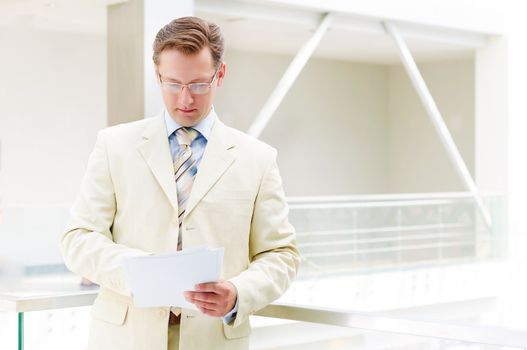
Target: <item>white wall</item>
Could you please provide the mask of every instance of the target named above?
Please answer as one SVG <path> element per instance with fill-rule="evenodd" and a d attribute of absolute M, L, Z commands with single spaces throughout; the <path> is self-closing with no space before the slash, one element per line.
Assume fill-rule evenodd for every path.
<path fill-rule="evenodd" d="M 74 199 L 86 164 L 86 160 L 95 140 L 96 131 L 106 126 L 106 43 L 105 36 L 38 31 L 25 26 L 0 30 L 0 40 L 2 51 L 0 58 L 0 90 L 1 94 L 0 113 L 0 139 L 2 143 L 2 174 L 5 187 L 1 190 L 5 206 L 48 206 L 68 204 Z"/>
<path fill-rule="evenodd" d="M 262 135 L 263 140 L 278 148 L 280 166 L 287 195 L 308 195 L 387 193 L 453 191 L 464 189 L 403 68 L 399 65 L 389 66 L 314 58 L 309 62 Z M 290 61 L 290 57 L 273 54 L 227 51 L 228 74 L 224 84 L 220 91 L 216 105 L 219 115 L 227 123 L 242 130 L 247 130 Z M 471 172 L 474 173 L 475 142 L 474 137 L 474 60 L 463 60 L 424 63 L 419 66 L 435 100 Z"/>
<path fill-rule="evenodd" d="M 388 71 L 387 66 L 320 59 L 314 59 L 309 62 L 260 138 L 277 148 L 279 152 L 279 161 L 286 194 L 290 196 L 367 193 L 382 193 L 386 191 L 387 177 L 387 131 Z M 217 97 L 216 108 L 219 115 L 226 123 L 245 131 L 256 116 L 290 62 L 292 57 L 270 54 L 228 51 L 226 57 L 228 67 L 225 82 Z"/>
<path fill-rule="evenodd" d="M 402 66 L 396 65 L 390 67 L 389 118 L 389 191 L 394 193 L 409 192 L 427 192 L 460 191 L 464 189 L 444 148 Z M 420 70 L 464 160 L 470 172 L 474 175 L 474 154 L 475 150 L 474 139 L 474 60 L 462 60 L 419 64 Z"/>
<path fill-rule="evenodd" d="M 0 100 L 1 180 L 0 195 L 3 199 L 2 207 L 8 207 L 0 226 L 0 256 L 22 259 L 28 264 L 59 263 L 58 238 L 64 222 L 64 213 L 59 207 L 69 207 L 77 194 L 88 156 L 93 146 L 97 131 L 106 125 L 106 38 L 99 34 L 79 34 L 33 30 L 29 24 L 15 27 L 0 28 Z"/>

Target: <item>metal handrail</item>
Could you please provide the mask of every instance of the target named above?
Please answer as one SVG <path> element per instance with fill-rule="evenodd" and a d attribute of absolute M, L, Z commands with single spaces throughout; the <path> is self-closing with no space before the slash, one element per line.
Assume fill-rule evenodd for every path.
<path fill-rule="evenodd" d="M 346 236 L 353 235 L 360 236 L 369 235 L 373 233 L 380 233 L 392 235 L 395 234 L 399 234 L 402 229 L 406 232 L 441 229 L 444 230 L 448 230 L 470 228 L 470 225 L 459 223 L 444 223 L 442 224 L 412 225 L 407 225 L 403 227 L 399 226 L 390 226 L 369 228 L 347 229 L 326 230 L 308 231 L 298 231 L 296 236 L 309 237 L 317 237 L 325 235 L 338 236 Z"/>
<path fill-rule="evenodd" d="M 358 202 L 315 202 L 298 204 L 300 203 L 293 203 L 289 204 L 290 209 L 294 210 L 303 209 L 325 209 L 348 208 L 357 208 L 400 207 L 432 206 L 443 205 L 448 205 L 456 203 L 459 203 L 459 200 L 451 199 L 433 199 L 429 200 L 413 200 L 391 201 L 380 201 Z M 467 203 L 469 203 L 469 199 L 467 199 Z"/>
<path fill-rule="evenodd" d="M 400 247 L 374 248 L 370 249 L 338 250 L 327 252 L 313 253 L 309 253 L 301 254 L 305 258 L 335 257 L 340 256 L 348 256 L 371 253 L 385 253 L 407 251 L 411 251 L 429 249 L 438 249 L 450 247 L 471 247 L 475 244 L 471 241 L 465 241 L 462 241 L 451 243 L 429 244 L 411 245 Z"/>
<path fill-rule="evenodd" d="M 291 196 L 287 197 L 287 202 L 290 204 L 304 203 L 351 202 L 367 202 L 390 201 L 412 201 L 416 200 L 461 199 L 472 199 L 472 194 L 469 192 L 433 192 L 431 193 L 404 193 L 382 194 L 349 195 L 310 196 Z M 503 192 L 482 192 L 483 197 L 497 197 L 507 195 Z"/>
<path fill-rule="evenodd" d="M 481 325 L 473 326 L 434 321 L 434 322 L 387 316 L 381 313 L 374 312 L 370 313 L 309 306 L 304 306 L 281 303 L 274 303 L 255 313 L 257 316 L 337 326 L 371 331 L 391 333 L 421 337 L 498 346 L 502 346 L 523 349 L 527 349 L 527 332 L 509 330 L 493 326 L 485 326 Z"/>
<path fill-rule="evenodd" d="M 332 241 L 313 242 L 301 243 L 297 243 L 297 247 L 300 249 L 313 247 L 317 248 L 330 246 L 334 246 L 366 244 L 389 243 L 400 243 L 405 241 L 424 240 L 452 238 L 468 237 L 472 238 L 475 236 L 471 233 L 452 233 L 448 234 L 432 234 L 414 235 L 410 235 L 402 237 L 396 237 L 364 239 L 347 239 Z"/>

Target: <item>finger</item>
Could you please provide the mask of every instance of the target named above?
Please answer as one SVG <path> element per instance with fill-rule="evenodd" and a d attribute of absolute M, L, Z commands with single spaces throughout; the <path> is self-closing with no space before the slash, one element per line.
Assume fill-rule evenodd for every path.
<path fill-rule="evenodd" d="M 220 293 L 221 291 L 221 289 L 218 282 L 211 282 L 207 283 L 196 284 L 195 289 L 196 291 L 205 292 L 209 292 Z"/>
<path fill-rule="evenodd" d="M 197 306 L 198 310 L 204 314 L 209 316 L 218 317 L 219 315 L 219 313 L 213 309 L 210 309 L 205 307 Z"/>
<path fill-rule="evenodd" d="M 207 292 L 190 292 L 192 293 L 185 292 L 184 295 L 186 299 L 189 299 L 194 301 L 209 302 L 207 303 L 217 304 L 221 299 L 222 298 L 218 295 L 213 293 Z"/>
<path fill-rule="evenodd" d="M 212 312 L 218 312 L 220 311 L 218 305 L 205 302 L 198 301 L 194 301 L 194 305 L 200 308 L 206 309 Z"/>

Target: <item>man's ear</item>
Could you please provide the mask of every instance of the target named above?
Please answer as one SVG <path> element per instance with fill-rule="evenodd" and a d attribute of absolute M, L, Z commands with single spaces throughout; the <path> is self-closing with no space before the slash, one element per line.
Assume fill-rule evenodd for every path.
<path fill-rule="evenodd" d="M 226 72 L 226 65 L 223 61 L 218 71 L 217 81 L 217 85 L 218 87 L 222 85 L 222 82 L 225 76 Z"/>

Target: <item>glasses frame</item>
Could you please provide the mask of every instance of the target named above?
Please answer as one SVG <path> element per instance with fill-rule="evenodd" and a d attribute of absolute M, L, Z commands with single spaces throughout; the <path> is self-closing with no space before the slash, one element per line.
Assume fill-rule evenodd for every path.
<path fill-rule="evenodd" d="M 221 67 L 221 63 L 216 69 L 214 74 L 210 82 L 206 83 L 204 82 L 184 84 L 168 82 L 163 81 L 160 73 L 158 71 L 158 75 L 161 86 L 167 91 L 174 93 L 181 93 L 185 87 L 186 87 L 190 94 L 194 95 L 198 95 L 207 94 L 210 90 L 214 82 Z M 193 90 L 192 86 L 204 86 L 207 85 L 207 89 L 203 92 L 197 92 L 191 90 Z"/>

